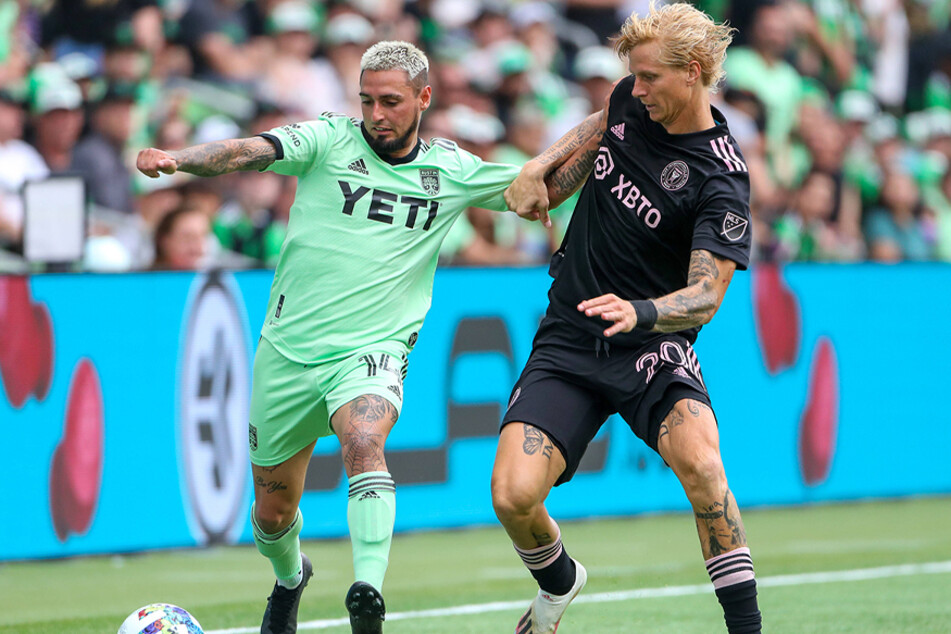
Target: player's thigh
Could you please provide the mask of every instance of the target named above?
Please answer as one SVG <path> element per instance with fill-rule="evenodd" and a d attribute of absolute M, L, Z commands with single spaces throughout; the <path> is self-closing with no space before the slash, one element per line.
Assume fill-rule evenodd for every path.
<path fill-rule="evenodd" d="M 567 354 L 564 359 L 559 358 L 558 363 L 564 363 L 566 368 L 549 368 L 549 361 L 530 360 L 515 386 L 508 408 L 503 418 L 497 462 L 501 461 L 497 474 L 512 472 L 517 477 L 520 470 L 535 463 L 550 465 L 557 473 L 552 485 L 557 485 L 569 481 L 575 473 L 588 446 L 611 412 L 605 409 L 603 400 L 598 393 L 569 380 L 562 372 L 574 363 L 580 364 L 583 360 L 573 360 Z"/>
<path fill-rule="evenodd" d="M 333 412 L 331 422 L 333 431 L 340 441 L 345 458 L 345 466 L 349 475 L 352 467 L 346 460 L 365 454 L 373 454 L 382 457 L 383 445 L 401 413 L 403 392 L 404 353 L 383 348 L 363 351 L 336 363 L 333 379 L 326 384 L 327 402 L 329 410 Z"/>
<path fill-rule="evenodd" d="M 562 452 L 545 432 L 532 425 L 512 420 L 501 429 L 491 481 L 493 500 L 498 504 L 505 502 L 521 507 L 527 507 L 543 501 L 566 468 L 566 463 Z"/>
<path fill-rule="evenodd" d="M 684 391 L 683 397 L 676 401 L 660 425 L 658 436 L 658 452 L 667 463 L 682 480 L 693 476 L 708 480 L 717 480 L 722 478 L 723 470 L 719 452 L 719 439 L 716 419 L 710 405 Z"/>
<path fill-rule="evenodd" d="M 256 512 L 258 517 L 277 525 L 284 525 L 292 519 L 292 515 L 298 506 L 302 496 L 307 469 L 316 442 L 315 440 L 288 459 L 278 464 L 270 466 L 261 466 L 252 463 L 252 473 Z"/>
<path fill-rule="evenodd" d="M 678 402 L 684 399 L 690 399 L 701 402 L 709 411 L 711 407 L 697 357 L 689 343 L 680 335 L 671 334 L 655 339 L 640 349 L 625 352 L 613 351 L 612 360 L 615 365 L 610 384 L 605 385 L 605 391 L 609 393 L 620 414 L 637 436 L 655 451 L 659 451 L 658 444 L 664 430 L 663 423 Z"/>
<path fill-rule="evenodd" d="M 313 444 L 317 439 L 331 434 L 329 415 L 326 400 L 320 385 L 321 368 L 293 362 L 281 355 L 265 338 L 259 342 L 254 362 L 249 427 L 249 451 L 252 464 L 261 467 L 272 467 L 283 463 Z"/>

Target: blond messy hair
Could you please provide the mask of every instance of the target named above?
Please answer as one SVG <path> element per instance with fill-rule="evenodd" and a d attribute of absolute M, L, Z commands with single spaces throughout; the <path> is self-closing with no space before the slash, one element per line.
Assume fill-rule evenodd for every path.
<path fill-rule="evenodd" d="M 370 47 L 361 57 L 361 75 L 365 70 L 375 71 L 402 70 L 406 72 L 417 95 L 428 82 L 429 62 L 427 56 L 419 49 L 411 43 L 403 41 L 381 41 Z"/>
<path fill-rule="evenodd" d="M 697 61 L 701 69 L 701 82 L 712 92 L 716 92 L 719 83 L 725 75 L 723 68 L 726 52 L 736 30 L 725 23 L 717 24 L 706 14 L 689 4 L 679 2 L 658 8 L 652 0 L 648 14 L 641 18 L 635 13 L 628 17 L 614 41 L 615 50 L 619 56 L 626 57 L 635 46 L 652 41 L 659 41 L 661 45 L 660 62 L 668 66 L 685 68 L 690 61 Z"/>

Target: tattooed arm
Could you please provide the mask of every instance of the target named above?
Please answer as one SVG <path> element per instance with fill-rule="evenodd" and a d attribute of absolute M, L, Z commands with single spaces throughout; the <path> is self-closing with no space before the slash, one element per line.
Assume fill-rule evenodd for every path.
<path fill-rule="evenodd" d="M 151 178 L 157 178 L 159 173 L 172 174 L 178 170 L 200 176 L 215 176 L 241 170 L 261 170 L 277 160 L 277 151 L 274 143 L 263 137 L 252 137 L 243 139 L 233 139 L 202 144 L 171 152 L 150 148 L 141 151 L 137 158 L 137 169 Z"/>
<path fill-rule="evenodd" d="M 708 323 L 717 311 L 724 297 L 736 268 L 736 263 L 731 260 L 719 257 L 705 250 L 694 250 L 691 254 L 688 276 L 688 286 L 678 291 L 653 300 L 658 312 L 658 318 L 654 330 L 665 332 L 672 332 L 691 328 Z"/>
<path fill-rule="evenodd" d="M 510 208 L 524 218 L 532 220 L 541 219 L 546 226 L 551 226 L 547 211 L 555 200 L 558 205 L 571 195 L 584 181 L 594 161 L 606 121 L 606 109 L 589 116 L 541 154 L 526 163 L 518 176 L 505 192 L 505 198 Z M 594 153 L 590 158 L 592 144 Z"/>
<path fill-rule="evenodd" d="M 598 155 L 603 129 L 591 131 L 586 142 L 574 150 L 560 166 L 545 177 L 545 181 L 549 203 L 549 209 L 557 207 L 570 197 L 587 179 Z"/>
<path fill-rule="evenodd" d="M 652 330 L 662 332 L 673 332 L 688 329 L 708 323 L 719 308 L 736 268 L 736 263 L 731 260 L 717 256 L 705 250 L 693 250 L 691 254 L 688 276 L 688 285 L 684 288 L 659 298 L 649 300 L 656 309 L 657 317 Z M 631 302 L 621 299 L 612 293 L 581 302 L 577 308 L 588 316 L 599 315 L 605 320 L 615 323 L 604 331 L 605 336 L 611 336 L 620 332 L 630 332 L 637 324 L 637 314 Z"/>

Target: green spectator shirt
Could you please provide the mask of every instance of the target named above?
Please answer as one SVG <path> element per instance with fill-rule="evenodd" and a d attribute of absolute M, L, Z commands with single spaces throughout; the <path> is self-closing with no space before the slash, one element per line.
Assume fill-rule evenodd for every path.
<path fill-rule="evenodd" d="M 774 172 L 782 183 L 789 184 L 791 177 L 790 137 L 798 118 L 798 109 L 803 96 L 803 81 L 796 69 L 782 59 L 771 65 L 767 64 L 760 54 L 748 47 L 738 47 L 730 50 L 724 65 L 729 85 L 738 89 L 748 90 L 757 95 L 766 108 L 766 133 L 768 150 Z"/>
<path fill-rule="evenodd" d="M 277 263 L 262 334 L 287 359 L 305 364 L 337 360 L 364 346 L 380 342 L 400 342 L 412 348 L 429 307 L 439 247 L 455 220 L 470 205 L 501 211 L 507 210 L 502 193 L 519 172 L 519 167 L 485 162 L 444 139 L 433 139 L 429 146 L 421 141 L 408 156 L 397 159 L 378 156 L 366 141 L 361 122 L 342 115 L 327 114 L 314 121 L 287 125 L 262 134 L 277 146 L 277 160 L 266 169 L 298 177 L 297 194 L 290 212 L 287 235 Z"/>

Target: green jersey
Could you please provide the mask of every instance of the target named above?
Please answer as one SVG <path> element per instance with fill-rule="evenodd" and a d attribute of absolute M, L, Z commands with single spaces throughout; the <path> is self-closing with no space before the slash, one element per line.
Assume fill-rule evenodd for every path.
<path fill-rule="evenodd" d="M 434 139 L 428 145 L 420 141 L 408 156 L 396 159 L 377 155 L 367 141 L 360 121 L 341 115 L 327 114 L 314 121 L 283 126 L 262 134 L 277 145 L 277 158 L 268 170 L 298 177 L 297 194 L 291 210 L 285 240 L 278 260 L 262 334 L 280 353 L 292 361 L 308 364 L 339 359 L 367 345 L 390 341 L 412 347 L 431 302 L 433 280 L 440 245 L 457 217 L 470 205 L 504 212 L 503 192 L 518 173 L 519 167 L 485 162 L 444 139 Z"/>

